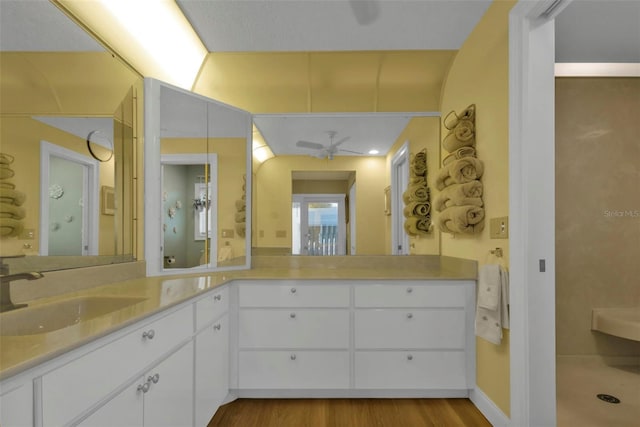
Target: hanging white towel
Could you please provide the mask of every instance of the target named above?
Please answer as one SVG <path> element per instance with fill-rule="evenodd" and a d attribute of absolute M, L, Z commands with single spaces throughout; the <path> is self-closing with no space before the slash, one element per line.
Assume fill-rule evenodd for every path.
<path fill-rule="evenodd" d="M 478 292 L 475 323 L 475 331 L 477 336 L 497 345 L 501 344 L 502 336 L 502 329 L 509 329 L 509 307 L 508 303 L 509 293 L 509 283 L 508 272 L 500 266 L 491 264 L 481 267 L 479 276 L 478 287 Z"/>

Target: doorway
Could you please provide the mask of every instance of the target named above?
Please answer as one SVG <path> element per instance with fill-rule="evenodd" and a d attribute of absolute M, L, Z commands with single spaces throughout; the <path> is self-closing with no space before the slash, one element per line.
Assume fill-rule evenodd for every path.
<path fill-rule="evenodd" d="M 346 249 L 345 194 L 298 194 L 293 196 L 292 209 L 292 255 L 312 255 L 316 256 L 345 255 Z"/>
<path fill-rule="evenodd" d="M 409 143 L 407 140 L 400 149 L 396 153 L 392 159 L 391 166 L 391 204 L 392 242 L 391 255 L 409 255 L 409 237 L 404 228 L 404 217 L 402 213 L 404 208 L 404 203 L 402 197 L 408 186 L 409 174 Z"/>
<path fill-rule="evenodd" d="M 41 177 L 40 182 L 40 230 L 39 255 L 44 256 L 69 256 L 98 255 L 98 246 L 99 166 L 97 161 L 76 152 L 45 141 L 41 141 L 40 160 Z"/>

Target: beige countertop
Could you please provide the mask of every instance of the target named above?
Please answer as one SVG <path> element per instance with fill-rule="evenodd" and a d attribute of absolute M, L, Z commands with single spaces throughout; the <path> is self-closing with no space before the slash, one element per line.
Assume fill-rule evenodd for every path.
<path fill-rule="evenodd" d="M 34 308 L 75 298 L 99 296 L 136 297 L 145 298 L 142 301 L 114 312 L 55 331 L 32 335 L 0 336 L 0 380 L 8 378 L 62 354 L 168 308 L 186 301 L 198 295 L 216 288 L 234 279 L 279 280 L 341 280 L 345 281 L 358 280 L 413 280 L 437 279 L 444 280 L 475 280 L 475 275 L 463 270 L 456 271 L 430 267 L 420 268 L 345 268 L 341 267 L 295 268 L 276 267 L 193 275 L 139 278 L 67 293 L 34 301 L 28 305 Z M 0 314 L 0 322 L 11 321 L 11 312 Z"/>

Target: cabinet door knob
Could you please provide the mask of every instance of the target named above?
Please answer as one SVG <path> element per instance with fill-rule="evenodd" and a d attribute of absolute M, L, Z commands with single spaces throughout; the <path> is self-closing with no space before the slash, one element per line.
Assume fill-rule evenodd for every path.
<path fill-rule="evenodd" d="M 407 360 L 411 361 L 412 359 L 413 361 L 413 357 L 410 353 L 408 356 L 407 354 Z"/>
<path fill-rule="evenodd" d="M 413 314 L 411 313 L 409 313 L 406 315 L 407 319 L 411 319 L 413 318 Z"/>
<path fill-rule="evenodd" d="M 292 361 L 296 360 L 296 356 L 295 354 L 291 354 L 290 358 Z"/>
<path fill-rule="evenodd" d="M 219 294 L 214 296 L 214 300 L 220 301 L 221 299 L 221 295 Z"/>
<path fill-rule="evenodd" d="M 293 295 L 294 294 L 296 293 L 296 288 L 294 287 L 293 288 L 292 287 L 290 291 Z"/>
<path fill-rule="evenodd" d="M 146 393 L 149 391 L 151 383 L 148 381 L 143 384 L 138 385 L 137 390 L 137 391 L 141 391 L 142 393 Z"/>
<path fill-rule="evenodd" d="M 157 384 L 159 381 L 159 375 L 160 374 L 156 373 L 152 376 L 149 376 L 147 379 L 147 383 L 152 382 L 155 384 Z"/>
<path fill-rule="evenodd" d="M 214 329 L 219 331 L 221 328 L 221 324 L 216 324 L 215 326 L 214 324 Z"/>
<path fill-rule="evenodd" d="M 409 286 L 406 290 L 407 293 L 412 293 L 413 289 L 410 287 Z"/>
<path fill-rule="evenodd" d="M 290 318 L 295 319 L 296 317 L 296 313 L 291 313 L 290 316 Z"/>
<path fill-rule="evenodd" d="M 155 331 L 152 329 L 143 332 L 142 337 L 142 338 L 151 340 L 152 339 L 153 339 L 155 335 Z"/>

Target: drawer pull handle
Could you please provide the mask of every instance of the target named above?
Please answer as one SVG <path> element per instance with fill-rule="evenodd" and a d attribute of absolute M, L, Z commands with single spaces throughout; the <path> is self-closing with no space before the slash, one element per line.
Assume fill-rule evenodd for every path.
<path fill-rule="evenodd" d="M 408 313 L 406 317 L 408 318 L 406 319 L 411 319 L 413 318 L 413 314 L 412 313 Z"/>
<path fill-rule="evenodd" d="M 159 375 L 160 374 L 156 373 L 152 376 L 149 376 L 147 380 L 147 383 L 152 382 L 155 384 L 157 384 L 159 381 Z"/>
<path fill-rule="evenodd" d="M 295 319 L 296 317 L 296 313 L 291 313 L 290 316 L 290 318 Z"/>
<path fill-rule="evenodd" d="M 297 357 L 296 356 L 295 354 L 292 354 L 290 357 L 291 360 L 294 361 L 295 361 Z"/>
<path fill-rule="evenodd" d="M 149 330 L 144 332 L 143 331 L 142 338 L 151 340 L 153 339 L 155 335 L 155 331 L 152 329 Z"/>
<path fill-rule="evenodd" d="M 408 362 L 409 361 L 413 360 L 413 357 L 410 353 L 407 357 Z"/>
<path fill-rule="evenodd" d="M 214 329 L 219 331 L 221 328 L 221 324 L 216 324 L 215 326 L 214 324 Z"/>
<path fill-rule="evenodd" d="M 413 289 L 410 287 L 409 286 L 406 290 L 407 293 L 412 293 Z"/>
<path fill-rule="evenodd" d="M 137 390 L 137 391 L 141 391 L 143 393 L 147 393 L 149 390 L 151 385 L 149 381 L 148 381 L 143 384 L 138 385 Z"/>
<path fill-rule="evenodd" d="M 214 300 L 220 301 L 221 299 L 221 295 L 217 294 L 219 295 L 215 295 L 214 298 Z"/>
<path fill-rule="evenodd" d="M 295 288 L 291 288 L 290 292 L 293 294 L 297 293 L 296 292 L 296 288 L 294 287 Z"/>

